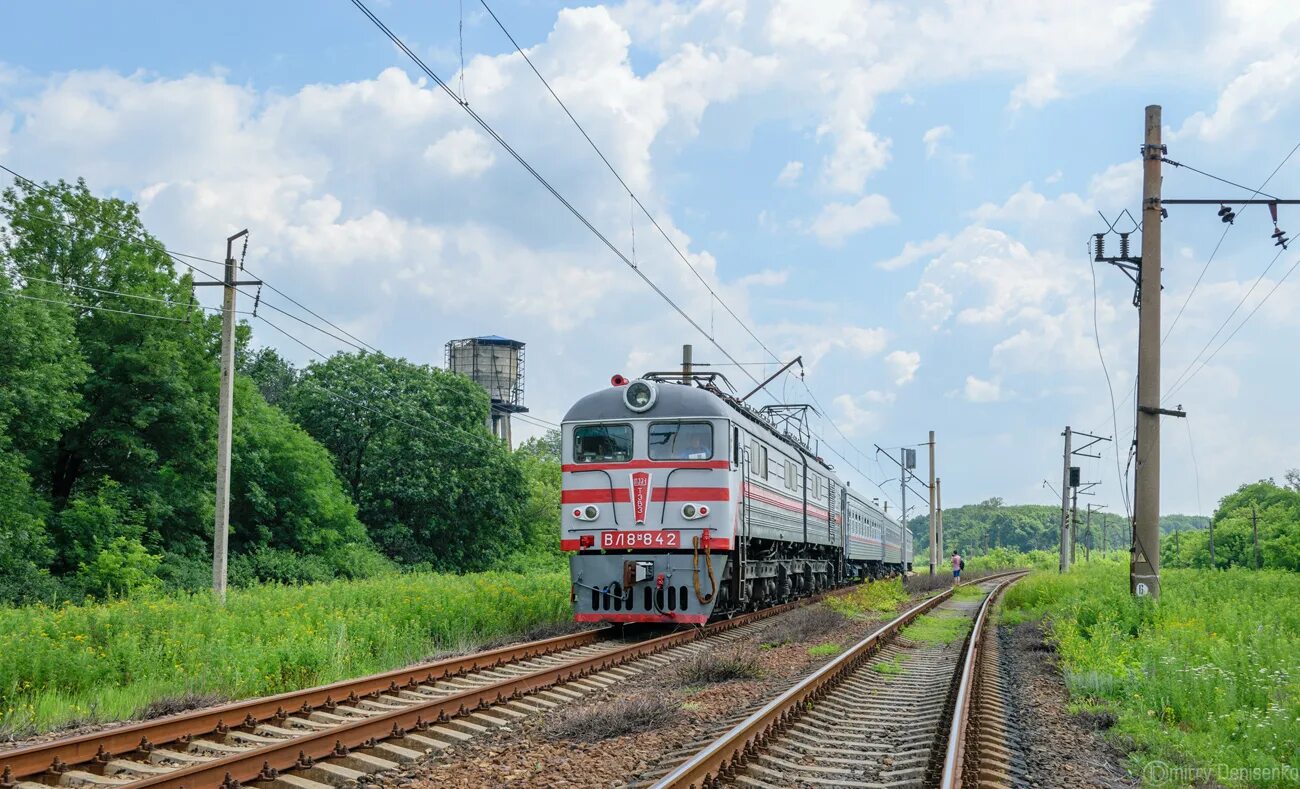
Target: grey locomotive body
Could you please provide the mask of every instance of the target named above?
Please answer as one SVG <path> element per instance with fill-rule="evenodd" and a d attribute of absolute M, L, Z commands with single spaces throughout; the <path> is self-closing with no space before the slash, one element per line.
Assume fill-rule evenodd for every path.
<path fill-rule="evenodd" d="M 778 432 L 764 416 L 706 382 L 701 385 L 651 378 L 629 382 L 616 375 L 613 386 L 582 398 L 565 415 L 562 426 L 562 549 L 569 551 L 575 618 L 580 621 L 702 623 L 714 617 L 765 607 L 852 580 L 902 571 L 910 567 L 911 545 L 899 525 L 842 484 L 831 468 L 798 440 Z"/>

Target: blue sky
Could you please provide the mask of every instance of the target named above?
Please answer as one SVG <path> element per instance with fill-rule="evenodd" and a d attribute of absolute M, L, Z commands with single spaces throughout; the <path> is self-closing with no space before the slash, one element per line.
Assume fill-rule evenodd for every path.
<path fill-rule="evenodd" d="M 492 3 L 506 25 L 709 285 L 781 359 L 804 354 L 810 386 L 827 411 L 818 431 L 846 458 L 845 475 L 867 489 L 894 476 L 871 448 L 921 442 L 935 428 L 948 506 L 994 497 L 1049 503 L 1044 477 L 1059 485 L 1061 428 L 1116 433 L 1098 343 L 1113 377 L 1122 465 L 1130 433 L 1136 321 L 1129 282 L 1116 270 L 1097 269 L 1097 315 L 1084 243 L 1105 214 L 1138 207 L 1142 107 L 1162 103 L 1170 157 L 1257 187 L 1296 144 L 1300 10 L 1288 2 L 934 3 L 631 2 L 623 4 Z M 423 362 L 440 363 L 447 339 L 496 332 L 528 342 L 528 405 L 547 421 L 616 372 L 633 374 L 674 364 L 684 341 L 705 361 L 724 360 L 471 123 L 452 100 L 427 85 L 348 1 L 317 3 L 49 3 L 6 6 L 0 19 L 11 34 L 0 60 L 0 161 L 34 179 L 85 176 L 93 189 L 139 200 L 149 227 L 174 249 L 219 257 L 221 238 L 242 226 L 251 229 L 249 264 L 265 279 L 378 347 Z M 1163 404 L 1186 406 L 1190 420 L 1164 426 L 1165 512 L 1207 512 L 1236 485 L 1296 466 L 1300 273 L 1272 290 L 1296 258 L 1284 252 L 1245 301 L 1220 340 L 1273 291 L 1225 349 Z M 743 363 L 766 356 L 656 234 L 476 1 L 464 0 L 465 98 L 629 255 L 635 227 L 638 266 Z M 1229 232 L 1165 346 L 1167 390 L 1273 259 L 1268 212 L 1256 208 Z M 458 90 L 461 4 L 389 1 L 371 7 Z M 1173 319 L 1223 230 L 1212 209 L 1179 208 L 1165 224 L 1165 326 Z M 1083 466 L 1111 513 L 1125 510 L 1113 451 Z M 1166 196 L 1220 197 L 1239 192 L 1186 171 L 1166 172 Z M 1300 161 L 1287 161 L 1267 189 L 1286 198 L 1300 193 Z M 311 354 L 257 323 L 254 337 L 305 363 Z M 304 329 L 300 338 L 328 353 L 342 346 Z M 785 397 L 807 399 L 800 386 L 786 381 Z M 1300 233 L 1283 208 L 1281 227 Z"/>

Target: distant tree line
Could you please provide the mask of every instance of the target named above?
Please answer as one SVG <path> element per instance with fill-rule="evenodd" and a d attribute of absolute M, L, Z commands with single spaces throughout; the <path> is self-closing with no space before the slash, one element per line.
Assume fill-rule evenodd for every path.
<path fill-rule="evenodd" d="M 196 589 L 210 585 L 220 318 L 195 307 L 193 281 L 144 230 L 135 204 L 92 196 L 83 181 L 42 187 L 17 185 L 0 196 L 0 578 L 0 602 L 46 601 L 83 595 L 108 596 L 157 587 Z M 423 567 L 455 571 L 481 569 L 525 551 L 539 561 L 553 561 L 557 541 L 559 456 L 542 440 L 513 453 L 486 430 L 489 402 L 485 391 L 460 375 L 376 353 L 342 353 L 297 370 L 271 349 L 249 352 L 251 329 L 240 324 L 235 402 L 230 549 L 231 582 L 277 581 L 298 582 L 370 575 L 394 568 Z"/>
<path fill-rule="evenodd" d="M 974 556 L 985 555 L 1000 547 L 1025 552 L 1036 550 L 1059 550 L 1061 518 L 1060 506 L 1030 504 L 1009 506 L 997 497 L 975 504 L 946 509 L 943 514 L 945 551 L 956 549 Z M 1124 515 L 1094 512 L 1091 519 L 1093 548 L 1101 549 L 1103 525 L 1107 531 L 1106 544 L 1108 548 L 1127 546 L 1128 528 Z M 1200 516 L 1170 514 L 1161 517 L 1161 531 L 1205 529 L 1211 519 Z M 929 546 L 928 513 L 909 520 L 919 553 Z M 1079 514 L 1078 533 L 1081 546 L 1087 538 L 1085 532 L 1085 514 L 1082 510 Z"/>

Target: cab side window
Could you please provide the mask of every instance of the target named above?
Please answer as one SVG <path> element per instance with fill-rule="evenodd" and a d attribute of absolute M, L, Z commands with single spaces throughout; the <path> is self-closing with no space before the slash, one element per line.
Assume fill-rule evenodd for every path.
<path fill-rule="evenodd" d="M 768 480 L 768 457 L 767 448 L 756 440 L 751 443 L 750 459 L 751 475 L 757 478 L 764 480 Z"/>

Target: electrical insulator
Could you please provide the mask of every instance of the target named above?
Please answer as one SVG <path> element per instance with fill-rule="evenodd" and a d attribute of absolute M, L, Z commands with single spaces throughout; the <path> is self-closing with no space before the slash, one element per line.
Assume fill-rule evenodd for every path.
<path fill-rule="evenodd" d="M 1129 255 L 1130 248 L 1129 243 L 1129 233 L 1120 233 L 1120 257 L 1127 259 Z"/>
<path fill-rule="evenodd" d="M 1225 205 L 1220 208 L 1218 212 L 1222 222 L 1229 224 L 1234 222 L 1236 214 L 1230 208 Z"/>
<path fill-rule="evenodd" d="M 1275 241 L 1275 246 L 1278 246 L 1286 250 L 1289 240 L 1284 232 L 1279 228 L 1276 227 L 1272 235 Z"/>
<path fill-rule="evenodd" d="M 1094 235 L 1095 241 L 1095 261 L 1099 262 L 1103 262 L 1104 258 L 1104 234 L 1099 233 Z"/>

